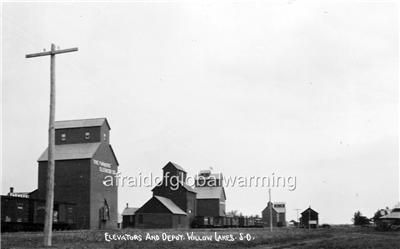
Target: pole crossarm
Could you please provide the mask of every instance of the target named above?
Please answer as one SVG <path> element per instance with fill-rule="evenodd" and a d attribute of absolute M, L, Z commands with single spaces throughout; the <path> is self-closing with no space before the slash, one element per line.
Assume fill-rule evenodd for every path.
<path fill-rule="evenodd" d="M 78 48 L 74 47 L 76 48 L 60 49 L 62 50 L 49 51 L 36 53 L 28 54 L 24 57 L 26 58 L 31 58 L 44 56 L 60 54 L 65 53 L 71 52 L 75 52 L 78 51 Z"/>

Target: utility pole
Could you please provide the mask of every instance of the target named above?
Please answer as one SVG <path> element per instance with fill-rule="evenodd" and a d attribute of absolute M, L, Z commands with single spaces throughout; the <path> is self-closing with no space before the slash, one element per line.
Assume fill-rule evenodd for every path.
<path fill-rule="evenodd" d="M 49 117 L 48 140 L 48 161 L 46 189 L 45 219 L 44 224 L 44 246 L 52 246 L 52 236 L 53 214 L 54 192 L 54 181 L 55 161 L 54 157 L 55 143 L 55 132 L 54 128 L 55 112 L 55 55 L 58 54 L 78 51 L 78 48 L 72 48 L 60 50 L 56 50 L 55 45 L 51 43 L 51 50 L 47 52 L 42 52 L 38 53 L 28 54 L 24 57 L 31 58 L 45 56 L 50 56 L 50 112 Z"/>
<path fill-rule="evenodd" d="M 300 224 L 299 215 L 299 211 L 302 209 L 297 209 L 299 208 L 295 209 L 297 214 L 297 222 L 298 222 L 297 226 L 298 228 Z"/>
<path fill-rule="evenodd" d="M 270 221 L 270 232 L 274 231 L 273 230 L 272 217 L 273 217 L 272 214 L 272 209 L 271 194 L 271 189 L 269 189 L 269 205 Z"/>

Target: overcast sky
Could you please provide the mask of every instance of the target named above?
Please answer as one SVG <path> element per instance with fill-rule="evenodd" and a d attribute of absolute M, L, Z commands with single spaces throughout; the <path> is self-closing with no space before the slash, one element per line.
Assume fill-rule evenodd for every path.
<path fill-rule="evenodd" d="M 24 59 L 25 54 L 49 49 L 51 41 L 61 48 L 79 47 L 79 52 L 57 56 L 57 120 L 106 117 L 111 125 L 111 143 L 119 161 L 121 174 L 135 176 L 140 172 L 161 175 L 161 169 L 169 160 L 178 163 L 191 175 L 210 167 L 226 176 L 297 176 L 297 189 L 291 192 L 286 189 L 272 189 L 273 200 L 287 202 L 287 220 L 296 219 L 296 208 L 304 209 L 310 206 L 319 212 L 321 223 L 350 223 L 353 213 L 358 210 L 370 217 L 378 208 L 391 207 L 399 201 L 398 122 L 398 15 L 396 6 L 390 2 L 354 1 L 311 1 L 172 1 L 116 3 L 7 3 L 3 4 L 2 27 L 2 99 L 3 151 L 2 194 L 7 193 L 10 186 L 14 186 L 16 191 L 31 191 L 37 188 L 37 159 L 47 146 L 47 136 L 49 93 L 49 58 Z M 241 188 L 227 188 L 227 211 L 234 209 L 249 215 L 260 214 L 268 201 L 267 188 Z M 128 201 L 131 206 L 139 207 L 151 197 L 151 188 L 126 188 L 119 188 L 119 212 Z"/>

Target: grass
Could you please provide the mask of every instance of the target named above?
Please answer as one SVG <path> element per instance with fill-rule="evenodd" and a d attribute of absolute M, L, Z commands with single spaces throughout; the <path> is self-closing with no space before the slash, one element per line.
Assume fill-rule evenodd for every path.
<path fill-rule="evenodd" d="M 252 248 L 256 249 L 271 248 L 303 248 L 310 249 L 323 248 L 327 249 L 334 248 L 352 248 L 356 249 L 367 248 L 400 248 L 400 232 L 379 232 L 370 227 L 359 228 L 348 226 L 335 226 L 329 229 L 311 229 L 313 230 L 290 228 L 285 228 L 275 229 L 272 233 L 267 229 L 256 228 L 240 229 L 203 229 L 181 230 L 143 230 L 133 229 L 98 231 L 62 231 L 53 233 L 53 242 L 54 248 L 70 249 L 77 248 L 121 249 L 130 248 L 166 249 L 171 248 L 188 248 L 192 249 L 201 248 L 207 249 L 220 248 L 228 248 L 232 249 L 241 248 Z M 1 235 L 2 242 L 1 244 L 2 248 L 42 248 L 42 233 L 36 233 L 20 232 L 18 233 L 6 233 Z M 161 239 L 163 233 L 170 235 L 177 235 L 182 234 L 186 239 L 186 232 L 194 232 L 197 236 L 210 235 L 214 236 L 215 232 L 221 236 L 226 235 L 236 237 L 235 241 L 194 241 L 174 241 L 168 242 Z M 104 234 L 105 233 L 121 235 L 127 234 L 132 235 L 142 236 L 142 241 L 121 240 L 117 241 L 106 242 Z M 144 240 L 146 233 L 160 236 L 160 240 L 156 241 L 148 241 Z M 245 234 L 249 234 L 253 237 L 250 241 L 244 240 L 239 240 L 240 233 Z"/>

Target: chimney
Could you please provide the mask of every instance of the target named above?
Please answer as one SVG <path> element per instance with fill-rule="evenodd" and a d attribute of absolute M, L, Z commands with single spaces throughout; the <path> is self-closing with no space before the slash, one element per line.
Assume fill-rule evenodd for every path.
<path fill-rule="evenodd" d="M 128 203 L 126 203 L 126 208 L 128 208 Z"/>
<path fill-rule="evenodd" d="M 10 189 L 9 193 L 12 194 L 14 192 L 14 188 L 12 187 L 10 187 Z"/>

